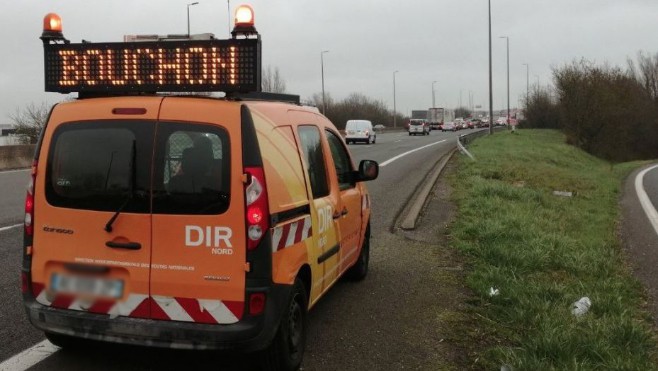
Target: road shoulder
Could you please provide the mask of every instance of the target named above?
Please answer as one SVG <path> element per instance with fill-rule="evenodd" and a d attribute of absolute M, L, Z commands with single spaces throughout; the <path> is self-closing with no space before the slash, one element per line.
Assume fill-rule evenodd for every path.
<path fill-rule="evenodd" d="M 450 182 L 451 177 L 458 169 L 457 152 L 452 152 L 449 157 L 420 214 L 414 230 L 398 229 L 397 234 L 434 252 L 435 269 L 442 286 L 436 290 L 435 302 L 437 331 L 440 335 L 437 346 L 450 368 L 458 370 L 477 368 L 476 352 L 478 346 L 472 342 L 478 331 L 476 322 L 471 316 L 468 304 L 475 296 L 465 283 L 468 272 L 468 263 L 466 258 L 451 245 L 450 228 L 458 213 L 458 209 L 451 199 L 452 189 Z"/>
<path fill-rule="evenodd" d="M 624 181 L 623 192 L 620 198 L 621 220 L 619 224 L 619 233 L 622 243 L 623 250 L 626 256 L 633 274 L 643 285 L 648 298 L 648 308 L 652 314 L 654 326 L 658 326 L 658 276 L 654 273 L 658 265 L 658 238 L 641 205 L 635 189 L 635 179 L 639 172 L 647 167 L 633 171 Z"/>

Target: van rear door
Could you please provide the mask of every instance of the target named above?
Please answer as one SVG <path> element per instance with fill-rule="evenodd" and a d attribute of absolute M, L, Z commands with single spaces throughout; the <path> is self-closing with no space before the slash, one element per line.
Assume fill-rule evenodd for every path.
<path fill-rule="evenodd" d="M 149 317 L 149 267 L 151 252 L 150 184 L 153 137 L 161 98 L 138 98 L 91 99 L 57 105 L 53 111 L 46 129 L 38 159 L 35 192 L 32 268 L 33 293 L 39 303 L 59 308 L 123 316 Z M 123 108 L 138 114 L 121 114 Z"/>
<path fill-rule="evenodd" d="M 154 192 L 152 229 L 153 243 L 151 271 L 152 318 L 177 321 L 207 323 L 234 323 L 240 320 L 244 309 L 246 264 L 244 194 L 240 137 L 240 104 L 200 98 L 172 97 L 163 99 L 156 136 L 153 187 Z"/>

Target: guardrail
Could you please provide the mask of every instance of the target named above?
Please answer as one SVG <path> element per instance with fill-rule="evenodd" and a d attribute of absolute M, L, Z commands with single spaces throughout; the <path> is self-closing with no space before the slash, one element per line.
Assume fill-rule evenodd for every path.
<path fill-rule="evenodd" d="M 459 150 L 470 158 L 474 160 L 474 156 L 466 149 L 467 144 L 468 145 L 476 139 L 482 136 L 489 134 L 489 128 L 481 128 L 483 129 L 467 134 L 462 134 L 457 137 L 457 146 Z M 504 129 L 507 127 L 499 126 L 494 128 L 494 130 L 499 130 Z"/>

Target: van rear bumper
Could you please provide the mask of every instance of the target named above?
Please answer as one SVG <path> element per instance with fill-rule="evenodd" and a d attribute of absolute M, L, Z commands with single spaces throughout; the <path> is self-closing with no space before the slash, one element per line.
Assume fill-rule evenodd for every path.
<path fill-rule="evenodd" d="M 34 298 L 26 295 L 23 300 L 29 320 L 38 329 L 48 332 L 92 340 L 132 345 L 182 349 L 213 350 L 238 350 L 246 352 L 262 350 L 270 344 L 275 334 L 292 289 L 291 285 L 272 285 L 267 292 L 267 300 L 264 314 L 259 316 L 244 315 L 242 320 L 234 324 L 224 325 L 217 325 L 123 317 L 111 318 L 107 315 L 49 307 L 36 302 Z"/>

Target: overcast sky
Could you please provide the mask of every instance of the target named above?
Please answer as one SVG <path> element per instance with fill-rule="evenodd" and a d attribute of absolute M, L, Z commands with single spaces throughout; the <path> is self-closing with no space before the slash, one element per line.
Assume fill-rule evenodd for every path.
<path fill-rule="evenodd" d="M 380 100 L 393 109 L 393 73 L 396 69 L 397 110 L 405 115 L 416 109 L 426 109 L 432 105 L 432 82 L 435 81 L 436 105 L 453 108 L 461 103 L 466 106 L 472 93 L 476 104 L 488 108 L 488 44 L 486 0 L 336 0 L 322 1 L 300 0 L 252 0 L 257 28 L 263 39 L 263 64 L 279 68 L 289 92 L 308 98 L 321 91 L 320 53 L 324 49 L 325 89 L 334 99 L 341 99 L 355 91 Z M 510 100 L 513 108 L 526 91 L 526 62 L 530 67 L 530 83 L 548 84 L 551 79 L 551 68 L 582 58 L 626 67 L 627 57 L 635 58 L 638 51 L 658 53 L 658 0 L 492 0 L 494 110 L 506 107 L 506 63 L 505 40 L 499 36 L 510 36 Z M 50 11 L 62 16 L 65 37 L 73 41 L 121 41 L 124 34 L 156 34 L 186 33 L 188 0 L 0 0 L 2 4 L 0 15 L 4 49 L 0 58 L 0 123 L 8 123 L 8 114 L 30 103 L 54 103 L 67 97 L 59 93 L 43 93 L 43 53 L 40 37 L 43 17 Z M 228 36 L 227 0 L 198 0 L 200 4 L 190 7 L 191 33 L 211 32 L 222 39 Z M 230 4 L 232 12 L 241 2 L 233 0 Z"/>

